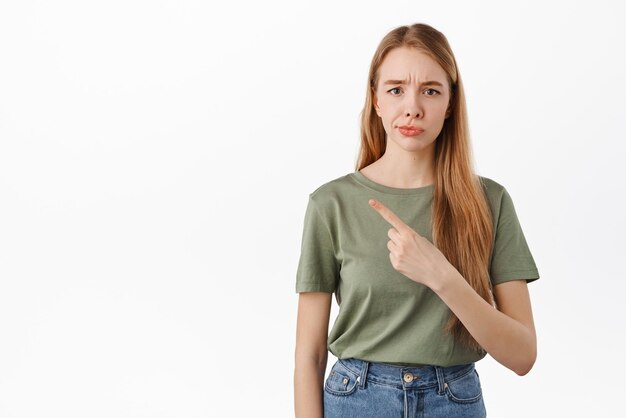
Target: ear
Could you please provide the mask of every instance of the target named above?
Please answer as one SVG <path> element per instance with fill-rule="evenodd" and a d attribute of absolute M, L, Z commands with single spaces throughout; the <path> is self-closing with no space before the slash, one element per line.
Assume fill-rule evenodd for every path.
<path fill-rule="evenodd" d="M 380 109 L 378 105 L 378 100 L 376 94 L 373 94 L 373 105 L 376 112 L 379 117 L 381 116 L 380 113 Z"/>

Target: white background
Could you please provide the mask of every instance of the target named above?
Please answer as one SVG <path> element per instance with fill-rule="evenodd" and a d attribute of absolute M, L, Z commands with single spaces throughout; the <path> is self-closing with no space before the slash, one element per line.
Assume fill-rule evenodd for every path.
<path fill-rule="evenodd" d="M 335 2 L 251 1 L 217 5 L 203 1 L 12 1 L 0 2 L 0 417 L 292 417 L 296 303 L 295 278 L 307 194 L 322 184 L 354 170 L 358 143 L 358 127 L 370 59 L 380 39 L 395 26 L 423 21 L 444 32 L 453 48 L 466 88 L 475 164 L 479 173 L 503 184 L 511 195 L 542 279 L 530 285 L 539 342 L 539 356 L 531 373 L 520 378 L 488 357 L 477 364 L 490 417 L 626 417 L 623 411 L 624 377 L 624 212 L 626 76 L 624 9 L 619 2 L 431 2 L 415 1 Z"/>

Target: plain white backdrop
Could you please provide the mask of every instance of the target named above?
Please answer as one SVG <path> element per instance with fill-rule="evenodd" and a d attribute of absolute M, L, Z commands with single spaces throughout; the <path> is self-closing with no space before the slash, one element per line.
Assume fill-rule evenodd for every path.
<path fill-rule="evenodd" d="M 475 164 L 479 173 L 503 184 L 511 195 L 542 279 L 530 285 L 540 353 L 531 374 L 521 378 L 488 357 L 477 364 L 490 417 L 623 417 L 624 357 L 625 150 L 624 116 L 626 109 L 625 9 L 621 2 L 493 2 L 401 1 L 373 2 L 287 1 L 215 3 L 189 0 L 39 1 L 14 1 L 0 3 L 0 418 L 45 417 L 293 417 L 293 374 L 297 299 L 295 279 L 307 195 L 322 184 L 354 170 L 358 146 L 359 113 L 363 105 L 369 62 L 380 39 L 395 26 L 424 21 L 446 34 L 456 56 L 466 90 Z M 331 325 L 338 308 L 334 301 Z"/>

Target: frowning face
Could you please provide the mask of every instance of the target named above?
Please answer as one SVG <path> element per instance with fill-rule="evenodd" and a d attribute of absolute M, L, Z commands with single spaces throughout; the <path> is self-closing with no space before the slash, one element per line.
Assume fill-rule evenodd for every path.
<path fill-rule="evenodd" d="M 400 47 L 390 51 L 379 67 L 374 102 L 375 109 L 382 122 L 387 135 L 388 147 L 390 141 L 405 150 L 411 152 L 422 151 L 434 146 L 435 141 L 441 130 L 446 117 L 450 98 L 450 90 L 445 72 L 441 66 L 428 55 L 414 48 Z"/>

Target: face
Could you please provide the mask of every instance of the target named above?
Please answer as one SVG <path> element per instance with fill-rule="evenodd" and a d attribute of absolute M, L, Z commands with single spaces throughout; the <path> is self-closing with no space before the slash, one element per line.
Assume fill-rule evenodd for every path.
<path fill-rule="evenodd" d="M 450 93 L 446 74 L 442 67 L 426 54 L 414 48 L 400 47 L 389 52 L 378 69 L 378 82 L 373 100 L 376 111 L 382 122 L 387 135 L 387 147 L 395 145 L 409 152 L 422 151 L 434 146 L 435 141 L 443 126 L 450 99 Z"/>

